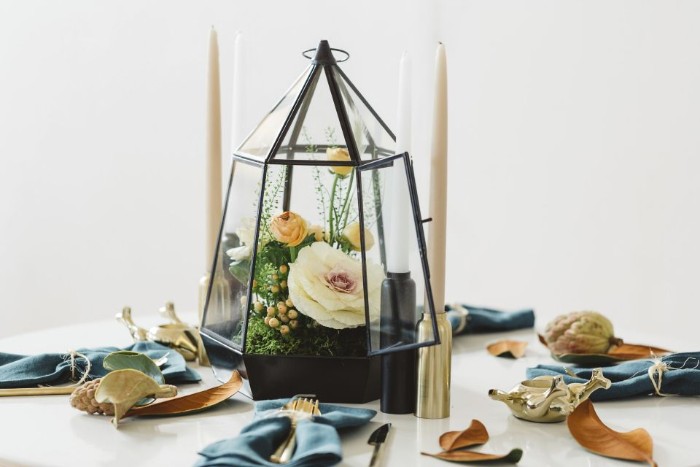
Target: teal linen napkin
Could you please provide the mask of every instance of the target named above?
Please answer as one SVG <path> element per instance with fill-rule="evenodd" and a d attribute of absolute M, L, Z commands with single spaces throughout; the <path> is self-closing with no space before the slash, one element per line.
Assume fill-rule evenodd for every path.
<path fill-rule="evenodd" d="M 76 382 L 83 374 L 87 366 L 84 358 L 74 358 L 75 371 L 71 370 L 71 359 L 68 354 L 52 353 L 29 356 L 6 353 L 0 353 L 0 388 L 34 387 L 41 384 L 56 385 L 69 382 L 72 378 Z M 89 375 L 90 379 L 98 378 L 107 374 L 108 370 L 103 367 L 102 361 L 109 353 L 121 350 L 128 350 L 143 353 L 153 359 L 157 359 L 167 355 L 167 361 L 161 369 L 167 383 L 172 384 L 196 382 L 201 380 L 200 374 L 188 367 L 183 357 L 173 349 L 154 342 L 138 342 L 130 346 L 120 349 L 116 347 L 107 347 L 88 349 L 77 349 L 76 352 L 85 355 L 89 360 L 91 365 Z"/>
<path fill-rule="evenodd" d="M 290 418 L 275 416 L 275 412 L 286 403 L 287 399 L 256 402 L 254 421 L 245 427 L 236 438 L 222 440 L 211 444 L 199 452 L 201 458 L 194 466 L 199 467 L 230 466 L 240 467 L 253 466 L 275 466 L 279 465 L 269 461 L 270 457 L 287 436 L 291 425 Z M 362 426 L 367 423 L 376 415 L 376 411 L 370 409 L 356 408 L 327 404 L 320 404 L 321 415 L 313 416 L 313 421 L 307 420 L 298 422 L 296 430 L 296 449 L 290 461 L 285 466 L 293 467 L 332 466 L 342 461 L 341 444 L 338 429 Z"/>
<path fill-rule="evenodd" d="M 603 375 L 612 381 L 611 387 L 606 390 L 599 390 L 592 393 L 590 398 L 594 401 L 612 400 L 654 394 L 671 395 L 693 396 L 700 395 L 700 352 L 688 352 L 686 353 L 675 353 L 655 359 L 636 360 L 620 363 L 614 366 L 602 368 Z M 543 375 L 562 375 L 566 383 L 581 383 L 589 381 L 593 368 L 569 367 L 568 370 L 576 374 L 576 378 L 568 375 L 566 367 L 559 365 L 539 365 L 533 368 L 528 368 L 526 373 L 528 379 Z"/>
<path fill-rule="evenodd" d="M 450 322 L 453 331 L 453 335 L 509 331 L 518 329 L 531 328 L 534 326 L 535 318 L 533 309 L 526 309 L 510 312 L 487 308 L 479 307 L 463 304 L 456 304 L 454 305 L 446 305 L 446 316 Z"/>

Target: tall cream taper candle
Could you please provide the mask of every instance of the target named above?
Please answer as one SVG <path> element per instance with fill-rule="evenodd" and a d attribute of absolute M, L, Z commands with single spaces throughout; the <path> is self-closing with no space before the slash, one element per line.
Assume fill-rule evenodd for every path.
<path fill-rule="evenodd" d="M 434 301 L 437 313 L 444 311 L 445 299 L 445 269 L 446 247 L 447 183 L 447 140 L 448 134 L 446 57 L 444 44 L 439 44 L 436 52 L 435 73 L 435 88 L 431 158 L 429 215 L 433 218 L 429 224 L 427 249 L 431 276 L 431 282 Z"/>
<path fill-rule="evenodd" d="M 450 408 L 451 353 L 452 342 L 451 327 L 445 316 L 445 279 L 447 188 L 447 147 L 448 129 L 446 56 L 444 44 L 440 43 L 437 48 L 435 66 L 435 88 L 431 164 L 429 216 L 433 219 L 429 224 L 428 243 L 427 248 L 436 318 L 436 323 L 441 343 L 435 346 L 420 348 L 418 360 L 418 384 L 416 416 L 423 418 L 445 418 L 449 416 Z M 419 327 L 419 340 L 423 332 L 427 338 L 432 335 L 430 316 L 425 313 Z"/>
<path fill-rule="evenodd" d="M 205 259 L 206 271 L 210 270 L 216 246 L 222 211 L 222 194 L 221 163 L 222 153 L 221 130 L 220 76 L 219 71 L 219 50 L 216 30 L 212 27 L 210 31 L 208 59 L 207 93 L 206 130 L 206 181 L 207 185 L 206 208 L 206 255 Z"/>
<path fill-rule="evenodd" d="M 222 213 L 222 160 L 220 83 L 219 60 L 219 52 L 217 34 L 213 26 L 210 31 L 209 41 L 207 77 L 206 137 L 206 197 L 205 260 L 205 274 L 199 281 L 198 305 L 199 321 L 202 322 L 207 295 L 211 278 L 211 269 L 215 254 Z M 212 297 L 224 297 L 226 291 L 225 286 L 213 288 Z M 214 282 L 225 284 L 220 280 Z M 223 303 L 224 298 L 218 300 Z"/>

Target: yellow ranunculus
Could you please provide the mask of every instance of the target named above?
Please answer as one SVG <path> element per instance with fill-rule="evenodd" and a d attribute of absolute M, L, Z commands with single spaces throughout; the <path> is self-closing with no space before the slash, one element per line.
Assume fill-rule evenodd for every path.
<path fill-rule="evenodd" d="M 307 236 L 307 223 L 302 217 L 295 213 L 290 211 L 286 211 L 272 218 L 270 225 L 270 229 L 275 239 L 282 243 L 286 244 L 291 247 L 299 245 Z"/>
<path fill-rule="evenodd" d="M 330 161 L 350 161 L 351 159 L 348 150 L 345 148 L 327 148 L 326 151 L 327 159 Z M 351 173 L 353 166 L 332 166 L 330 168 L 331 172 L 344 177 Z"/>
<path fill-rule="evenodd" d="M 349 243 L 353 250 L 357 251 L 361 251 L 360 225 L 358 222 L 354 222 L 346 227 L 343 232 L 343 236 Z M 370 250 L 374 244 L 374 238 L 372 234 L 369 230 L 365 228 L 364 231 L 365 240 L 365 244 L 366 250 Z"/>

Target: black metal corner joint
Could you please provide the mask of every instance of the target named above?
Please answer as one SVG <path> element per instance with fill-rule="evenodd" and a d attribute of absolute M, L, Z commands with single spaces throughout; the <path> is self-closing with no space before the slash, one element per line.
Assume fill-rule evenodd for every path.
<path fill-rule="evenodd" d="M 336 65 L 336 60 L 334 56 L 327 40 L 321 40 L 319 44 L 314 57 L 312 63 L 318 65 Z"/>

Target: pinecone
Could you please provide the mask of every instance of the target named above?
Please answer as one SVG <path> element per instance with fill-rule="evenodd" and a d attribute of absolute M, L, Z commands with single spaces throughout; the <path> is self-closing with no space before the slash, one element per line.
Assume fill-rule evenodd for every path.
<path fill-rule="evenodd" d="M 72 406 L 80 410 L 85 411 L 90 414 L 95 414 L 114 415 L 114 407 L 112 403 L 98 403 L 95 399 L 95 393 L 100 383 L 101 378 L 99 378 L 88 382 L 74 390 L 69 399 Z"/>

